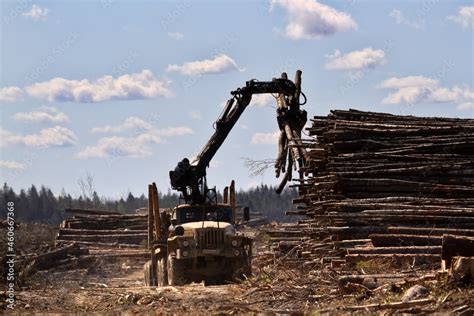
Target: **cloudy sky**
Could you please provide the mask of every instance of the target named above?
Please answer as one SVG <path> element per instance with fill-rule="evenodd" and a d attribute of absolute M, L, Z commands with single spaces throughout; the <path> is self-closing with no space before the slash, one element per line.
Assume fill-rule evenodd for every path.
<path fill-rule="evenodd" d="M 303 70 L 303 90 L 308 98 L 306 109 L 310 115 L 327 115 L 330 109 L 356 109 L 425 116 L 474 117 L 473 64 L 473 30 L 474 8 L 471 1 L 345 1 L 285 0 L 235 2 L 229 1 L 205 1 L 197 3 L 186 0 L 159 4 L 139 1 L 23 1 L 1 1 L 0 156 L 1 179 L 19 190 L 33 184 L 50 186 L 57 194 L 63 188 L 74 195 L 79 193 L 78 179 L 90 174 L 100 195 L 118 197 L 129 191 L 138 194 L 145 192 L 147 183 L 155 180 L 162 191 L 169 189 L 168 173 L 181 158 L 195 156 L 213 132 L 212 127 L 231 91 L 253 78 L 268 80 L 286 70 L 291 78 L 297 69 Z M 276 151 L 275 134 L 277 130 L 274 99 L 269 96 L 254 99 L 216 156 L 208 171 L 208 183 L 222 187 L 235 178 L 239 187 L 248 188 L 260 183 L 277 184 L 271 169 L 263 177 L 251 178 L 241 157 L 256 159 L 274 158 Z"/>

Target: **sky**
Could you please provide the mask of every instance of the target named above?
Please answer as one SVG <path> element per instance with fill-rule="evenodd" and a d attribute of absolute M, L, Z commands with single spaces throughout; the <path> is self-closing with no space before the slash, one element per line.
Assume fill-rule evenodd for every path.
<path fill-rule="evenodd" d="M 471 1 L 357 1 L 274 0 L 256 1 L 172 1 L 166 2 L 105 0 L 99 1 L 1 1 L 0 64 L 0 179 L 17 190 L 34 185 L 46 185 L 58 194 L 62 189 L 76 196 L 81 193 L 78 181 L 91 175 L 98 195 L 114 198 L 125 196 L 129 192 L 138 195 L 146 192 L 148 183 L 155 181 L 160 191 L 167 192 L 170 188 L 168 173 L 184 157 L 194 158 L 213 133 L 213 126 L 232 90 L 242 86 L 250 79 L 270 80 L 285 71 L 291 79 L 297 69 L 303 70 L 302 89 L 309 100 L 304 107 L 309 117 L 328 114 L 331 109 L 356 109 L 406 115 L 474 118 L 473 61 L 473 33 L 474 7 Z M 248 189 L 262 183 L 278 185 L 271 168 L 262 175 L 252 178 L 243 158 L 258 160 L 275 158 L 277 149 L 276 138 L 278 130 L 273 96 L 260 96 L 254 98 L 213 160 L 207 174 L 208 185 L 222 188 L 235 178 L 238 188 Z"/>

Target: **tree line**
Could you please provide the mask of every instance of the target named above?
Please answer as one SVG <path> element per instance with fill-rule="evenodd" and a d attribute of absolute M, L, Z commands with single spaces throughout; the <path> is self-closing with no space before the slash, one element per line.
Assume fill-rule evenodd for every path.
<path fill-rule="evenodd" d="M 70 215 L 65 213 L 66 208 L 98 209 L 124 213 L 133 213 L 136 209 L 148 206 L 148 200 L 145 195 L 135 196 L 131 193 L 119 199 L 100 197 L 96 191 L 86 192 L 78 196 L 74 197 L 62 190 L 60 194 L 56 196 L 51 189 L 45 186 L 37 187 L 33 185 L 27 189 L 21 189 L 18 193 L 5 182 L 0 191 L 1 218 L 6 220 L 6 206 L 8 201 L 13 201 L 15 205 L 15 221 L 20 222 L 35 222 L 56 225 Z M 261 185 L 251 189 L 238 191 L 236 195 L 237 205 L 241 207 L 248 206 L 251 211 L 258 211 L 264 213 L 271 220 L 286 221 L 290 219 L 284 216 L 284 211 L 293 209 L 292 200 L 298 195 L 295 189 L 287 189 L 280 195 L 276 194 L 273 186 Z M 165 193 L 159 192 L 160 207 L 165 208 L 176 206 L 179 200 L 179 194 L 169 191 Z"/>

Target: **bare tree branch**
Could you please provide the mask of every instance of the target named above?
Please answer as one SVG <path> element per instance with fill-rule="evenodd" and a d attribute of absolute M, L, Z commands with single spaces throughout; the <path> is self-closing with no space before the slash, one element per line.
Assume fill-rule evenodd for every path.
<path fill-rule="evenodd" d="M 243 159 L 245 165 L 249 171 L 251 177 L 255 177 L 263 175 L 267 169 L 273 167 L 275 163 L 275 159 L 271 159 L 255 160 L 252 159 L 247 157 L 243 157 L 240 159 Z"/>
<path fill-rule="evenodd" d="M 95 191 L 94 186 L 94 180 L 91 174 L 87 172 L 84 180 L 82 177 L 78 180 L 78 184 L 85 199 L 86 198 L 93 199 L 94 191 Z"/>

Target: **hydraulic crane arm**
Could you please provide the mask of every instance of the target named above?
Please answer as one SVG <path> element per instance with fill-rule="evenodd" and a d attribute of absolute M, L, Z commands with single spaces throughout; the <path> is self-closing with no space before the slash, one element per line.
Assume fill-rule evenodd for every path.
<path fill-rule="evenodd" d="M 215 131 L 200 153 L 191 164 L 187 158 L 180 161 L 174 171 L 170 171 L 170 178 L 172 188 L 182 192 L 186 201 L 193 204 L 203 203 L 205 199 L 206 189 L 205 179 L 206 175 L 206 170 L 213 158 L 244 111 L 250 103 L 253 94 L 278 94 L 279 96 L 286 97 L 291 101 L 295 95 L 299 95 L 299 88 L 292 81 L 282 77 L 271 81 L 263 82 L 253 80 L 247 81 L 245 86 L 236 90 L 231 92 L 232 98 L 228 100 L 222 114 L 215 123 Z"/>
<path fill-rule="evenodd" d="M 215 122 L 215 132 L 196 159 L 196 172 L 198 176 L 202 177 L 206 175 L 206 169 L 212 159 L 240 117 L 251 101 L 252 95 L 257 94 L 277 94 L 292 95 L 296 91 L 296 87 L 292 81 L 283 79 L 276 79 L 269 82 L 261 82 L 253 80 L 246 82 L 246 86 L 231 92 L 234 97 L 227 101 L 224 111 L 219 119 Z"/>

